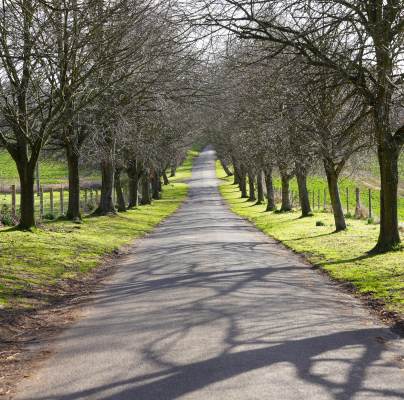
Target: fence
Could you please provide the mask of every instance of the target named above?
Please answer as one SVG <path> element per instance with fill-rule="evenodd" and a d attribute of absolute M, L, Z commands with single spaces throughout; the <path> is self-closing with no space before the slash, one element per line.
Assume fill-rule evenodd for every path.
<path fill-rule="evenodd" d="M 63 186 L 57 188 L 51 187 L 45 188 L 41 187 L 39 191 L 35 193 L 34 199 L 36 215 L 41 219 L 46 218 L 52 219 L 64 215 L 67 209 L 69 193 L 67 188 Z M 0 186 L 0 211 L 10 211 L 14 216 L 19 214 L 20 195 L 14 184 L 8 187 Z M 99 204 L 100 190 L 97 188 L 80 188 L 80 208 L 82 213 L 89 213 L 95 209 Z"/>
<path fill-rule="evenodd" d="M 340 190 L 340 196 L 344 211 L 346 214 L 360 218 L 379 218 L 380 214 L 380 191 L 375 189 L 361 189 L 357 187 L 342 187 Z M 309 197 L 312 210 L 320 212 L 331 212 L 331 204 L 328 191 L 328 188 L 314 188 L 309 186 Z M 400 194 L 398 197 L 398 212 L 399 220 L 404 221 L 404 197 Z M 290 191 L 292 207 L 299 207 L 299 198 L 298 191 L 294 189 Z M 278 199 L 280 202 L 282 189 L 276 185 L 275 192 Z"/>

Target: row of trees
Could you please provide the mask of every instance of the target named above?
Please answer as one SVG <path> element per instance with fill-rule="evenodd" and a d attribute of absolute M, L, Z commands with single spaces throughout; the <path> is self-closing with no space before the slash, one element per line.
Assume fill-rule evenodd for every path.
<path fill-rule="evenodd" d="M 136 206 L 139 180 L 142 176 L 143 187 L 142 202 L 150 202 L 150 181 L 156 186 L 168 166 L 174 166 L 182 159 L 193 128 L 191 96 L 198 91 L 193 75 L 198 73 L 199 55 L 189 40 L 187 30 L 173 10 L 171 3 L 148 0 L 3 0 L 0 15 L 0 145 L 9 152 L 16 164 L 20 179 L 21 200 L 19 228 L 28 229 L 35 225 L 34 206 L 34 173 L 40 154 L 45 149 L 49 152 L 64 150 L 69 170 L 69 198 L 67 218 L 80 219 L 79 196 L 80 192 L 79 165 L 82 157 L 91 158 L 99 165 L 102 173 L 101 201 L 96 213 L 101 214 L 115 212 L 112 194 L 115 185 L 118 195 L 118 207 L 122 212 L 126 207 L 120 186 L 120 175 L 124 170 L 128 174 L 130 191 L 129 206 Z"/>
<path fill-rule="evenodd" d="M 262 203 L 264 199 L 264 189 L 261 176 L 265 176 L 266 189 L 268 200 L 267 211 L 275 210 L 275 203 L 272 176 L 275 168 L 279 171 L 282 185 L 282 198 L 281 211 L 290 211 L 292 207 L 290 199 L 289 183 L 293 176 L 297 178 L 302 217 L 310 216 L 312 212 L 307 187 L 307 176 L 322 164 L 328 183 L 329 193 L 337 231 L 347 229 L 338 188 L 338 179 L 348 161 L 354 154 L 368 150 L 371 146 L 366 139 L 366 132 L 370 125 L 369 113 L 357 94 L 342 82 L 336 81 L 325 71 L 316 67 L 309 67 L 298 59 L 287 57 L 279 57 L 275 60 L 262 58 L 263 48 L 257 48 L 251 54 L 251 45 L 248 49 L 238 46 L 217 73 L 222 86 L 219 111 L 221 115 L 216 118 L 222 122 L 212 138 L 216 143 L 219 156 L 224 165 L 232 164 L 234 169 L 235 183 L 239 184 L 242 196 Z"/>
<path fill-rule="evenodd" d="M 271 168 L 275 163 L 279 168 L 285 193 L 288 181 L 294 173 L 298 178 L 303 215 L 310 212 L 305 185 L 305 177 L 314 157 L 320 160 L 324 167 L 327 177 L 337 231 L 346 227 L 338 194 L 337 179 L 348 159 L 357 151 L 375 145 L 380 166 L 381 196 L 380 234 L 374 252 L 389 251 L 400 243 L 397 209 L 398 159 L 404 143 L 403 100 L 404 66 L 404 3 L 400 0 L 326 0 L 280 0 L 274 1 L 197 0 L 198 6 L 184 2 L 189 19 L 220 36 L 237 37 L 242 44 L 230 50 L 232 60 L 222 66 L 221 77 L 229 77 L 226 97 L 231 99 L 227 104 L 230 114 L 224 109 L 220 116 L 226 121 L 222 125 L 232 138 L 230 146 L 222 140 L 226 155 L 233 163 L 237 177 L 241 179 L 241 191 L 245 195 L 245 176 L 249 174 L 251 179 L 260 170 L 265 170 L 268 184 Z M 281 209 L 286 210 L 290 207 L 285 194 Z M 234 72 L 234 65 L 242 65 L 241 72 Z"/>

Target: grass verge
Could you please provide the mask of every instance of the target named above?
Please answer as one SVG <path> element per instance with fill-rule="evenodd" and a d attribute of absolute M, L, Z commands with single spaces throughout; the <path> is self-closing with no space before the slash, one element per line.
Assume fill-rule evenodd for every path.
<path fill-rule="evenodd" d="M 100 265 L 102 257 L 150 231 L 160 222 L 175 211 L 187 196 L 187 184 L 183 181 L 191 176 L 192 162 L 198 152 L 190 151 L 186 160 L 182 166 L 178 168 L 176 177 L 170 179 L 170 184 L 164 187 L 163 198 L 149 206 L 144 206 L 113 216 L 85 218 L 82 224 L 74 224 L 70 222 L 61 220 L 45 223 L 33 232 L 22 232 L 11 229 L 0 229 L 0 308 L 11 310 L 37 308 L 52 302 L 58 284 L 64 280 L 77 279 Z"/>
<path fill-rule="evenodd" d="M 315 213 L 313 217 L 301 219 L 299 212 L 283 213 L 265 213 L 265 206 L 256 206 L 252 203 L 240 198 L 240 194 L 237 186 L 232 185 L 232 178 L 228 178 L 217 162 L 217 176 L 224 181 L 220 188 L 220 192 L 230 206 L 232 211 L 254 223 L 258 228 L 268 235 L 284 243 L 287 247 L 304 254 L 310 262 L 323 268 L 334 279 L 352 284 L 358 292 L 369 297 L 378 303 L 382 302 L 386 310 L 402 317 L 404 313 L 404 248 L 387 254 L 370 256 L 365 253 L 376 244 L 379 229 L 379 225 L 368 225 L 366 221 L 349 219 L 348 228 L 345 232 L 334 233 L 333 217 L 330 213 Z M 317 221 L 323 222 L 325 226 L 316 226 Z"/>
<path fill-rule="evenodd" d="M 361 205 L 367 216 L 369 208 L 369 185 L 362 182 L 360 179 L 356 180 L 346 177 L 342 177 L 339 181 L 340 195 L 342 204 L 345 212 L 349 212 L 354 214 L 356 205 L 355 196 L 355 190 L 359 187 L 360 193 Z M 309 176 L 307 180 L 307 184 L 309 192 L 310 203 L 313 209 L 318 211 L 323 209 L 324 199 L 324 191 L 327 191 L 326 200 L 327 208 L 330 209 L 331 207 L 326 178 L 318 176 Z M 378 219 L 380 214 L 380 190 L 376 188 L 371 189 L 372 214 Z M 401 192 L 398 197 L 398 216 L 400 221 L 404 221 L 404 196 Z M 298 202 L 298 187 L 296 177 L 290 181 L 290 188 L 293 192 L 294 201 Z M 274 176 L 274 185 L 279 191 L 281 187 L 281 180 L 279 176 Z"/>

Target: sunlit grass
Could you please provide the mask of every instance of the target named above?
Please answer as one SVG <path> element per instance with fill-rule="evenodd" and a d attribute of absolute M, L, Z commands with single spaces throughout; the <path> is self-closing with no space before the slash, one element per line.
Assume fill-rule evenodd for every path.
<path fill-rule="evenodd" d="M 66 162 L 53 160 L 42 157 L 39 163 L 40 180 L 42 185 L 68 184 L 68 175 L 67 164 Z M 19 185 L 19 179 L 17 169 L 15 163 L 6 150 L 0 150 L 0 184 L 6 186 L 13 184 Z M 100 174 L 95 169 L 80 167 L 80 175 L 83 181 L 89 180 L 100 182 Z"/>
<path fill-rule="evenodd" d="M 33 292 L 40 293 L 42 288 L 48 288 L 67 278 L 77 278 L 98 266 L 101 262 L 104 255 L 113 251 L 150 231 L 160 222 L 176 210 L 186 197 L 187 193 L 187 185 L 184 180 L 191 177 L 192 160 L 198 153 L 190 152 L 186 161 L 178 170 L 177 176 L 170 179 L 170 184 L 164 187 L 162 200 L 154 201 L 152 205 L 144 206 L 114 216 L 96 217 L 86 217 L 81 225 L 61 220 L 46 223 L 33 232 L 23 232 L 7 229 L 0 229 L 0 306 L 8 308 L 27 308 L 45 304 L 50 300 L 46 295 L 46 291 L 39 297 L 32 298 Z"/>
<path fill-rule="evenodd" d="M 369 256 L 365 253 L 374 246 L 377 240 L 379 229 L 378 225 L 369 225 L 366 221 L 351 219 L 347 220 L 348 228 L 345 232 L 334 233 L 333 217 L 331 213 L 318 212 L 312 217 L 301 219 L 299 211 L 288 213 L 265 213 L 265 206 L 251 206 L 254 204 L 241 198 L 237 186 L 232 185 L 232 178 L 226 178 L 222 168 L 217 163 L 217 176 L 223 180 L 220 190 L 234 212 L 249 220 L 265 233 L 281 241 L 287 246 L 294 250 L 305 254 L 312 263 L 319 265 L 335 279 L 350 282 L 362 293 L 384 301 L 388 309 L 404 313 L 404 249 L 381 255 Z M 326 226 L 316 226 L 316 221 L 322 221 Z"/>

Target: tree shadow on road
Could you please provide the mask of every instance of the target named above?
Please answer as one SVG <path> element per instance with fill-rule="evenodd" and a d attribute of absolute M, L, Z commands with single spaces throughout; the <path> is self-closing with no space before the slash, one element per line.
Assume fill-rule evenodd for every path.
<path fill-rule="evenodd" d="M 377 384 L 370 384 L 366 378 L 376 372 L 387 378 L 401 372 L 386 357 L 388 343 L 395 338 L 389 329 L 373 325 L 369 328 L 361 325 L 363 315 L 354 314 L 352 300 L 345 294 L 338 295 L 332 287 L 298 261 L 298 257 L 285 249 L 260 238 L 257 231 L 230 213 L 214 213 L 209 207 L 203 216 L 203 206 L 220 200 L 214 187 L 203 191 L 196 204 L 202 207 L 198 212 L 184 209 L 148 238 L 147 245 L 136 250 L 135 254 L 120 271 L 124 275 L 99 290 L 94 302 L 102 317 L 94 316 L 62 336 L 66 349 L 59 355 L 66 364 L 77 362 L 77 354 L 85 354 L 85 360 L 97 359 L 93 355 L 106 351 L 104 343 L 110 343 L 133 357 L 132 367 L 122 372 L 118 361 L 110 363 L 118 368 L 109 375 L 114 382 L 97 384 L 93 369 L 83 369 L 76 389 L 64 386 L 61 395 L 33 397 L 29 400 L 161 400 L 213 398 L 227 400 L 221 385 L 236 385 L 237 379 L 244 384 L 240 398 L 257 380 L 248 381 L 249 375 L 263 370 L 258 383 L 264 387 L 275 388 L 286 381 L 275 371 L 291 366 L 295 374 L 288 377 L 292 385 L 309 385 L 309 391 L 300 393 L 308 396 L 315 392 L 322 398 L 341 400 L 354 399 L 358 394 L 362 398 L 399 399 L 404 397 L 404 385 L 395 388 L 377 378 Z M 230 232 L 238 230 L 245 236 L 233 237 Z M 190 346 L 196 354 L 187 359 Z M 214 345 L 212 351 L 204 347 L 206 343 Z M 118 342 L 121 335 L 131 341 Z M 96 365 L 95 371 L 110 368 Z M 266 398 L 277 398 L 269 391 Z M 114 379 L 125 374 L 126 379 Z M 297 392 L 293 398 L 301 397 Z"/>

